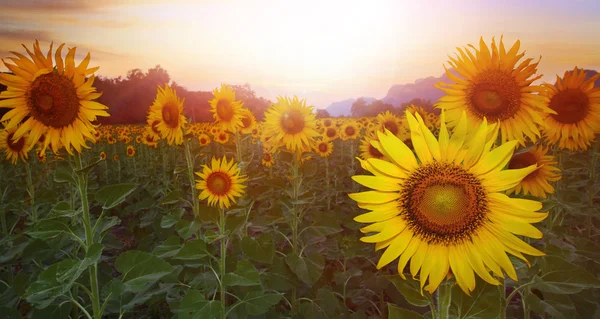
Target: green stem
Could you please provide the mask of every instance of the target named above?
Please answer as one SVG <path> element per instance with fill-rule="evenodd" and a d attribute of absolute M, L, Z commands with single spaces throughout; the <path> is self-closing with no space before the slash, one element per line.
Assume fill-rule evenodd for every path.
<path fill-rule="evenodd" d="M 163 174 L 163 181 L 165 189 L 168 190 L 167 168 L 167 162 L 165 150 L 165 145 L 163 144 L 164 145 L 159 145 L 162 161 L 163 170 L 162 168 Z"/>
<path fill-rule="evenodd" d="M 327 158 L 325 158 L 325 165 L 326 171 L 325 169 L 326 188 L 326 194 L 327 206 L 327 210 L 330 211 L 331 210 L 330 193 L 330 189 L 329 166 L 329 159 Z"/>
<path fill-rule="evenodd" d="M 86 241 L 86 253 L 93 244 L 93 235 L 91 225 L 91 219 L 89 210 L 89 206 L 87 190 L 88 177 L 86 172 L 82 172 L 83 166 L 80 153 L 75 152 L 75 158 L 77 173 L 77 185 L 81 200 L 83 215 L 83 219 Z M 97 272 L 97 265 L 95 262 L 90 266 L 89 270 L 92 298 L 93 317 L 97 319 L 101 317 Z"/>
<path fill-rule="evenodd" d="M 193 208 L 194 216 L 197 218 L 199 215 L 200 206 L 199 205 L 199 200 L 197 196 L 195 185 L 194 174 L 194 165 L 193 158 L 191 154 L 190 145 L 190 139 L 185 139 L 184 143 L 185 151 L 185 155 L 187 166 L 188 175 L 193 202 Z"/>
<path fill-rule="evenodd" d="M 451 286 L 450 281 L 446 280 L 438 287 L 437 294 L 438 294 L 437 303 L 438 319 L 445 319 L 450 318 L 449 313 L 451 302 Z"/>
<path fill-rule="evenodd" d="M 293 254 L 298 254 L 298 225 L 299 221 L 297 204 L 299 189 L 299 158 L 300 154 L 294 154 L 293 157 L 292 173 L 293 187 L 293 196 L 294 202 L 293 206 L 292 227 L 292 248 Z M 292 313 L 296 307 L 297 297 L 297 290 L 295 286 L 292 290 L 291 302 L 292 306 Z"/>
<path fill-rule="evenodd" d="M 587 238 L 591 240 L 591 232 L 593 225 L 592 215 L 592 211 L 594 199 L 594 188 L 596 176 L 596 169 L 597 153 L 592 146 L 592 158 L 590 174 L 590 185 L 588 188 L 589 193 L 588 200 L 588 207 L 589 209 L 587 213 Z"/>
<path fill-rule="evenodd" d="M 218 209 L 220 213 L 219 224 L 219 232 L 222 237 L 220 244 L 220 264 L 219 262 L 220 270 L 220 282 L 219 280 L 220 288 L 220 298 L 222 305 L 223 309 L 222 313 L 221 318 L 225 319 L 226 317 L 225 313 L 226 303 L 226 287 L 224 282 L 226 271 L 226 258 L 227 240 L 225 237 L 225 222 L 226 224 L 225 216 L 225 212 L 223 208 Z"/>
<path fill-rule="evenodd" d="M 30 198 L 31 216 L 33 223 L 36 224 L 37 222 L 37 214 L 35 208 L 35 192 L 32 177 L 30 162 L 28 161 L 25 166 L 26 167 L 27 179 L 27 190 L 29 194 Z"/>

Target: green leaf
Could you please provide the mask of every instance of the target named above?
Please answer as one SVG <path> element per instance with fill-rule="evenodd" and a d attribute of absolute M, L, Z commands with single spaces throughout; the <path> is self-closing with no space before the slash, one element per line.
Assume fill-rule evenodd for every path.
<path fill-rule="evenodd" d="M 387 277 L 403 296 L 405 297 L 406 301 L 415 306 L 422 307 L 428 306 L 430 302 L 427 298 L 422 295 L 421 296 L 419 284 L 417 281 L 409 280 L 403 280 L 398 274 L 393 276 L 389 276 Z"/>
<path fill-rule="evenodd" d="M 264 263 L 268 264 L 272 264 L 275 254 L 275 245 L 273 241 L 272 235 L 268 233 L 263 233 L 257 238 L 247 236 L 243 237 L 241 243 L 242 251 L 251 259 L 255 261 Z"/>
<path fill-rule="evenodd" d="M 251 315 L 258 315 L 268 312 L 269 308 L 279 303 L 281 299 L 282 295 L 277 293 L 266 293 L 259 291 L 252 291 L 245 295 L 239 303 L 244 303 L 247 313 Z"/>
<path fill-rule="evenodd" d="M 477 280 L 475 288 L 471 293 L 471 296 L 466 295 L 457 284 L 452 287 L 452 303 L 456 308 L 457 314 L 459 318 L 490 318 L 495 317 L 500 313 L 501 307 L 499 301 L 501 296 L 500 291 L 498 286 L 491 285 L 481 280 Z M 504 289 L 502 289 L 502 293 L 504 293 Z M 452 312 L 455 309 L 451 309 Z"/>
<path fill-rule="evenodd" d="M 121 184 L 118 184 L 106 186 L 97 191 L 94 199 L 103 205 L 103 209 L 110 209 L 118 205 L 124 201 L 126 197 L 132 193 L 136 189 L 138 185 L 136 184 L 125 183 Z"/>
<path fill-rule="evenodd" d="M 65 183 L 65 182 L 69 183 L 73 185 L 76 185 L 76 181 L 73 175 L 73 171 L 70 166 L 66 165 L 57 165 L 54 175 L 54 181 L 58 183 Z"/>
<path fill-rule="evenodd" d="M 221 302 L 217 300 L 210 301 L 205 299 L 203 295 L 199 290 L 191 289 L 182 299 L 179 306 L 179 311 L 178 318 L 192 318 L 196 319 L 205 318 L 218 318 L 222 311 L 223 311 Z"/>
<path fill-rule="evenodd" d="M 318 254 L 313 254 L 307 257 L 302 257 L 295 254 L 288 254 L 285 259 L 286 263 L 293 273 L 302 281 L 308 286 L 312 287 L 320 277 L 323 271 L 324 267 L 324 259 L 322 255 Z"/>
<path fill-rule="evenodd" d="M 122 280 L 127 290 L 134 292 L 138 292 L 144 290 L 146 286 L 157 281 L 165 275 L 170 273 L 173 269 L 169 263 L 151 254 L 140 251 L 128 251 L 118 256 L 115 263 L 115 268 L 122 273 Z"/>
<path fill-rule="evenodd" d="M 261 273 L 261 280 L 263 283 L 265 288 L 267 289 L 279 291 L 287 291 L 299 285 L 300 284 L 297 278 L 293 272 L 287 266 L 284 259 L 278 257 L 275 258 L 272 266 L 268 268 L 265 272 Z"/>
<path fill-rule="evenodd" d="M 388 318 L 391 319 L 421 319 L 425 318 L 421 315 L 413 311 L 403 308 L 398 307 L 390 303 L 388 303 Z"/>
<path fill-rule="evenodd" d="M 186 221 L 188 220 L 180 219 L 176 224 L 176 228 L 179 235 L 186 240 L 199 231 L 201 226 L 201 223 L 195 219 L 191 221 Z"/>
<path fill-rule="evenodd" d="M 260 276 L 258 271 L 253 264 L 246 260 L 241 260 L 237 263 L 235 272 L 225 274 L 224 281 L 227 286 L 252 286 L 260 284 Z"/>
<path fill-rule="evenodd" d="M 540 259 L 539 263 L 542 270 L 541 276 L 534 277 L 534 284 L 531 288 L 536 288 L 544 292 L 563 294 L 571 294 L 580 292 L 585 289 L 590 288 L 600 288 L 600 280 L 584 268 L 575 264 L 571 263 L 560 257 L 549 255 Z"/>
<path fill-rule="evenodd" d="M 194 239 L 186 242 L 183 246 L 173 258 L 181 260 L 194 260 L 201 259 L 207 256 L 207 249 L 206 244 L 203 240 L 199 239 Z"/>
<path fill-rule="evenodd" d="M 166 258 L 175 256 L 179 251 L 182 247 L 179 236 L 169 236 L 162 244 L 154 248 L 155 249 L 151 252 L 155 255 L 161 258 Z"/>
<path fill-rule="evenodd" d="M 87 173 L 101 162 L 102 162 L 102 158 L 101 157 L 97 157 L 96 160 L 95 160 L 86 166 L 81 169 L 77 170 L 74 171 L 77 173 L 82 173 L 87 174 Z"/>
<path fill-rule="evenodd" d="M 532 311 L 542 315 L 545 313 L 549 314 L 551 318 L 564 319 L 569 319 L 573 318 L 576 311 L 575 307 L 572 302 L 571 299 L 561 294 L 548 293 L 544 293 L 542 300 L 537 294 L 532 293 L 525 295 L 525 301 Z"/>
<path fill-rule="evenodd" d="M 27 232 L 31 237 L 40 239 L 45 240 L 49 239 L 54 238 L 63 234 L 72 234 L 69 226 L 60 220 L 52 219 L 45 219 L 38 222 L 35 226 L 33 231 Z"/>
<path fill-rule="evenodd" d="M 170 204 L 174 204 L 178 202 L 182 199 L 183 195 L 183 194 L 181 191 L 177 190 L 169 193 L 161 200 L 161 204 L 164 205 Z"/>
<path fill-rule="evenodd" d="M 73 210 L 70 204 L 66 202 L 62 201 L 64 202 L 60 202 L 53 207 L 46 217 L 46 219 L 59 218 L 65 217 L 68 218 L 78 215 L 79 211 L 77 211 Z"/>

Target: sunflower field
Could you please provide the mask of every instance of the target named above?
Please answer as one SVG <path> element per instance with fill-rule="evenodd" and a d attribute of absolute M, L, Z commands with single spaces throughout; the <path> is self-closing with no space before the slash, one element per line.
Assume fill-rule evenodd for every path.
<path fill-rule="evenodd" d="M 552 83 L 536 85 L 538 61 L 525 58 L 518 41 L 507 50 L 503 42 L 487 44 L 481 39 L 478 47 L 462 48 L 449 62 L 449 83 L 436 84 L 446 95 L 437 101 L 435 114 L 413 104 L 401 115 L 385 112 L 373 118 L 315 118 L 315 110 L 299 97 L 279 97 L 259 123 L 227 84 L 215 89 L 210 105 L 214 123 L 193 123 L 182 114 L 186 103 L 168 84 L 157 88 L 155 102 L 148 106 L 147 125 L 97 125 L 98 118 L 110 116 L 105 105 L 99 103 L 89 54 L 77 65 L 74 48 L 43 51 L 37 41 L 27 56 L 17 53 L 3 60 L 10 73 L 0 74 L 0 83 L 8 88 L 0 94 L 0 108 L 9 109 L 1 119 L 0 146 L 6 160 L 0 162 L 0 318 L 435 318 L 600 318 L 600 171 L 599 167 L 600 87 L 595 84 L 600 75 L 591 76 L 576 67 Z"/>

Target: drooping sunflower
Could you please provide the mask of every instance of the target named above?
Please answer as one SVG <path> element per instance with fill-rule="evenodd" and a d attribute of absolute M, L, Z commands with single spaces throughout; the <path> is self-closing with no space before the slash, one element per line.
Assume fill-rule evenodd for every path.
<path fill-rule="evenodd" d="M 14 134 L 15 140 L 28 133 L 28 147 L 33 147 L 42 134 L 46 134 L 43 151 L 50 145 L 55 154 L 63 145 L 69 154 L 73 154 L 72 147 L 79 153 L 83 147 L 89 148 L 84 140 L 88 139 L 94 141 L 95 126 L 93 122 L 99 117 L 109 116 L 106 106 L 94 101 L 102 95 L 92 86 L 95 78 L 93 74 L 99 67 L 89 68 L 90 56 L 89 52 L 78 66 L 75 66 L 75 59 L 76 48 L 70 48 L 64 61 L 62 57 L 62 49 L 65 44 L 60 45 L 55 53 L 55 65 L 52 56 L 52 43 L 47 54 L 43 54 L 37 40 L 33 47 L 33 52 L 24 46 L 31 59 L 16 52 L 12 52 L 16 57 L 7 58 L 15 64 L 3 61 L 5 66 L 14 74 L 0 74 L 0 84 L 7 86 L 7 90 L 0 94 L 0 108 L 11 108 L 0 121 L 9 121 L 5 128 L 10 129 L 14 128 L 26 118 Z"/>
<path fill-rule="evenodd" d="M 388 130 L 393 134 L 399 136 L 401 127 L 401 122 L 400 118 L 393 114 L 389 111 L 378 114 L 376 118 L 377 124 L 381 132 Z"/>
<path fill-rule="evenodd" d="M 324 140 L 320 140 L 322 141 L 318 141 L 315 147 L 315 152 L 321 156 L 322 157 L 328 157 L 332 154 L 333 150 L 333 143 L 330 141 Z"/>
<path fill-rule="evenodd" d="M 183 109 L 185 100 L 178 97 L 174 89 L 173 89 L 167 84 L 165 84 L 164 88 L 158 86 L 156 97 L 152 106 L 150 107 L 147 121 L 151 126 L 153 130 L 157 130 L 160 134 L 161 138 L 166 139 L 169 145 L 179 145 L 183 143 L 183 129 L 188 121 L 183 114 Z M 157 120 L 159 124 L 155 124 Z"/>
<path fill-rule="evenodd" d="M 517 169 L 537 164 L 540 168 L 526 176 L 523 180 L 512 189 L 508 190 L 506 194 L 519 193 L 526 195 L 530 194 L 537 197 L 546 198 L 548 194 L 554 193 L 554 187 L 548 182 L 555 182 L 562 178 L 560 169 L 554 166 L 558 163 L 553 155 L 547 155 L 548 149 L 538 145 L 525 152 L 515 153 L 510 160 L 508 164 L 508 169 Z"/>
<path fill-rule="evenodd" d="M 202 190 L 198 197 L 201 201 L 207 199 L 209 205 L 212 206 L 218 205 L 222 210 L 223 207 L 230 208 L 232 203 L 235 204 L 237 200 L 236 197 L 241 197 L 246 186 L 242 184 L 248 178 L 244 175 L 240 175 L 240 168 L 235 164 L 233 158 L 229 163 L 225 157 L 218 159 L 213 157 L 211 166 L 203 165 L 203 171 L 200 173 L 194 173 L 201 179 L 196 181 L 196 189 Z"/>
<path fill-rule="evenodd" d="M 530 246 L 515 235 L 542 238 L 542 233 L 530 224 L 543 220 L 548 214 L 537 212 L 543 207 L 539 201 L 510 198 L 502 192 L 514 187 L 538 167 L 534 165 L 519 169 L 504 169 L 513 154 L 517 141 L 509 141 L 491 151 L 498 134 L 497 125 L 489 126 L 485 120 L 474 129 L 468 127 L 466 116 L 464 112 L 450 136 L 442 118 L 439 140 L 432 134 L 419 116 L 406 115 L 411 130 L 414 153 L 399 139 L 388 131 L 379 134 L 379 145 L 386 158 L 361 161 L 362 167 L 375 175 L 353 176 L 353 180 L 373 190 L 348 195 L 362 208 L 371 211 L 354 218 L 358 222 L 372 224 L 361 229 L 363 233 L 375 233 L 360 239 L 364 242 L 376 244 L 376 250 L 386 248 L 377 265 L 378 270 L 398 258 L 398 273 L 404 278 L 404 268 L 410 259 L 410 272 L 414 278 L 419 274 L 421 290 L 428 279 L 427 291 L 433 293 L 451 270 L 460 288 L 468 294 L 475 289 L 475 274 L 490 284 L 498 285 L 502 283 L 491 275 L 490 270 L 496 277 L 504 277 L 502 270 L 512 279 L 517 280 L 516 272 L 506 252 L 526 261 L 523 253 L 540 257 L 542 252 Z"/>
<path fill-rule="evenodd" d="M 128 145 L 126 149 L 126 155 L 129 157 L 134 157 L 135 155 L 135 149 L 132 145 Z"/>
<path fill-rule="evenodd" d="M 371 158 L 381 159 L 385 156 L 380 151 L 371 144 L 372 140 L 378 141 L 378 137 L 375 132 L 371 131 L 364 136 L 361 141 L 359 146 L 360 156 L 364 161 Z"/>
<path fill-rule="evenodd" d="M 242 134 L 252 134 L 252 132 L 256 127 L 257 126 L 256 119 L 253 113 L 249 109 L 243 108 L 242 107 L 241 118 L 241 122 L 242 124 L 239 129 Z"/>
<path fill-rule="evenodd" d="M 352 139 L 356 139 L 360 131 L 359 127 L 354 123 L 351 121 L 342 126 L 341 131 L 341 136 L 342 140 L 346 141 Z"/>
<path fill-rule="evenodd" d="M 203 133 L 198 136 L 198 141 L 201 146 L 205 146 L 209 144 L 210 144 L 211 140 L 209 136 L 207 134 Z"/>
<path fill-rule="evenodd" d="M 314 140 L 318 135 L 315 129 L 316 125 L 316 121 L 312 106 L 307 106 L 304 99 L 300 100 L 296 95 L 292 98 L 286 97 L 277 97 L 277 103 L 272 105 L 265 113 L 265 121 L 263 129 L 264 134 L 271 136 L 269 143 L 277 145 L 283 145 L 288 150 L 292 152 L 298 152 L 309 151 L 314 144 Z"/>
<path fill-rule="evenodd" d="M 555 85 L 547 84 L 542 84 L 546 89 L 542 94 L 548 97 L 550 100 L 549 108 L 553 110 L 557 114 L 549 114 L 545 120 L 547 124 L 544 130 L 544 135 L 549 142 L 554 144 L 558 143 L 560 148 L 566 148 L 575 151 L 579 149 L 583 150 L 587 150 L 593 140 L 596 134 L 600 132 L 600 86 L 594 86 L 596 80 L 600 77 L 600 73 L 586 79 L 588 73 L 575 67 L 574 71 L 566 71 L 562 79 L 557 77 L 557 81 Z"/>
<path fill-rule="evenodd" d="M 491 52 L 481 37 L 480 42 L 480 48 L 473 53 L 466 48 L 463 50 L 458 48 L 460 55 L 456 59 L 451 57 L 449 64 L 459 76 L 446 69 L 446 74 L 453 83 L 439 83 L 435 86 L 448 94 L 439 99 L 435 106 L 446 111 L 447 126 L 453 127 L 457 125 L 463 111 L 465 111 L 470 122 L 479 125 L 485 117 L 490 123 L 500 122 L 500 128 L 502 141 L 517 140 L 523 145 L 527 136 L 534 143 L 540 136 L 539 126 L 543 127 L 545 114 L 555 112 L 547 107 L 548 98 L 539 94 L 544 89 L 540 86 L 534 86 L 530 84 L 543 75 L 534 76 L 539 62 L 531 63 L 532 59 L 526 59 L 517 65 L 518 61 L 523 57 L 525 53 L 518 53 L 521 42 L 517 41 L 507 53 L 501 38 L 498 48 L 493 38 L 491 45 Z"/>
<path fill-rule="evenodd" d="M 24 162 L 26 162 L 28 158 L 28 151 L 30 148 L 30 141 L 27 134 L 23 135 L 15 140 L 15 133 L 18 129 L 18 127 L 14 127 L 9 129 L 0 129 L 0 149 L 3 150 L 6 156 L 6 160 L 10 160 L 13 165 L 16 165 L 19 158 Z"/>
<path fill-rule="evenodd" d="M 275 160 L 272 155 L 273 154 L 270 154 L 268 150 L 263 150 L 263 154 L 262 163 L 265 167 L 270 167 L 274 164 Z"/>
<path fill-rule="evenodd" d="M 235 92 L 229 85 L 222 84 L 220 89 L 216 87 L 213 92 L 214 96 L 209 102 L 215 121 L 222 129 L 235 133 L 239 125 L 242 128 L 244 125 L 242 121 L 242 111 L 243 101 L 235 101 Z"/>

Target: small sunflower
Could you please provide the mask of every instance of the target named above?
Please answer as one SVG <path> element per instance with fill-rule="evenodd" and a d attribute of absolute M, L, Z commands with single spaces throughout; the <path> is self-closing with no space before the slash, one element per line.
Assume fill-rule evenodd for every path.
<path fill-rule="evenodd" d="M 338 130 L 335 126 L 326 127 L 323 133 L 322 136 L 324 140 L 332 141 L 338 139 L 339 137 Z"/>
<path fill-rule="evenodd" d="M 532 59 L 526 59 L 518 65 L 515 64 L 523 57 L 525 53 L 518 53 L 521 42 L 517 41 L 507 53 L 501 38 L 498 48 L 493 38 L 491 45 L 491 52 L 481 37 L 480 42 L 480 48 L 473 53 L 467 49 L 458 49 L 460 56 L 455 59 L 450 57 L 450 65 L 461 77 L 446 69 L 446 74 L 453 83 L 439 83 L 435 86 L 448 94 L 439 99 L 435 106 L 446 111 L 446 118 L 450 127 L 456 126 L 464 110 L 470 122 L 479 125 L 485 117 L 490 123 L 500 122 L 500 128 L 502 141 L 517 140 L 523 145 L 527 136 L 534 143 L 540 137 L 538 126 L 545 126 L 543 118 L 547 113 L 556 113 L 547 107 L 548 98 L 539 94 L 544 89 L 540 86 L 531 86 L 532 83 L 543 75 L 532 77 L 536 73 L 539 62 L 531 63 Z"/>
<path fill-rule="evenodd" d="M 263 154 L 262 163 L 265 167 L 270 167 L 275 163 L 275 159 L 273 158 L 272 154 L 267 151 L 269 150 L 263 150 Z"/>
<path fill-rule="evenodd" d="M 544 149 L 540 144 L 525 152 L 519 153 L 515 153 L 510 160 L 508 164 L 508 169 L 517 169 L 526 167 L 537 164 L 539 168 L 528 175 L 514 188 L 507 191 L 507 194 L 520 193 L 526 195 L 530 194 L 537 197 L 546 198 L 548 194 L 554 193 L 554 187 L 548 182 L 554 182 L 561 179 L 561 173 L 560 169 L 554 166 L 558 163 L 553 156 L 547 155 L 548 149 Z"/>
<path fill-rule="evenodd" d="M 8 121 L 6 128 L 10 130 L 26 119 L 14 134 L 16 139 L 28 134 L 28 147 L 33 147 L 43 133 L 47 135 L 42 150 L 46 149 L 50 145 L 55 154 L 63 145 L 69 154 L 73 154 L 72 148 L 81 153 L 82 147 L 89 148 L 84 140 L 88 139 L 94 141 L 94 133 L 96 126 L 92 123 L 99 117 L 108 117 L 107 107 L 95 101 L 101 94 L 92 86 L 95 78 L 93 74 L 98 68 L 88 68 L 90 57 L 89 52 L 78 66 L 75 66 L 75 59 L 76 48 L 69 49 L 65 59 L 61 58 L 64 44 L 60 45 L 55 53 L 55 65 L 52 58 L 52 43 L 47 54 L 43 54 L 37 40 L 33 46 L 33 52 L 24 46 L 31 59 L 19 53 L 12 52 L 16 57 L 9 58 L 14 64 L 3 61 L 5 66 L 14 74 L 0 74 L 0 84 L 7 85 L 7 90 L 0 94 L 0 108 L 11 108 L 0 121 Z"/>
<path fill-rule="evenodd" d="M 179 98 L 174 90 L 166 83 L 164 88 L 158 86 L 156 97 L 152 106 L 150 106 L 148 117 L 148 123 L 151 123 L 152 130 L 155 130 L 159 132 L 161 138 L 166 139 L 169 145 L 179 145 L 183 143 L 183 129 L 187 121 L 183 114 L 184 100 Z"/>
<path fill-rule="evenodd" d="M 241 197 L 246 186 L 241 183 L 247 180 L 246 175 L 240 175 L 239 167 L 234 163 L 233 159 L 228 163 L 225 157 L 218 159 L 213 157 L 211 166 L 203 165 L 203 171 L 200 173 L 194 173 L 201 179 L 196 181 L 196 189 L 202 190 L 198 197 L 201 201 L 207 199 L 209 205 L 212 206 L 218 205 L 221 209 L 224 207 L 228 209 L 232 203 L 235 204 L 237 200 L 235 197 Z"/>
<path fill-rule="evenodd" d="M 549 114 L 545 119 L 547 124 L 544 130 L 544 134 L 549 142 L 554 144 L 558 143 L 560 148 L 565 148 L 575 151 L 579 149 L 586 151 L 594 139 L 596 134 L 600 132 L 600 86 L 594 86 L 595 82 L 600 76 L 600 74 L 595 75 L 586 80 L 587 73 L 576 68 L 572 71 L 567 71 L 562 79 L 557 77 L 556 85 L 544 84 L 546 90 L 542 93 L 550 99 L 549 108 L 553 110 L 556 114 Z"/>
<path fill-rule="evenodd" d="M 16 165 L 19 158 L 24 162 L 26 162 L 28 158 L 28 151 L 30 148 L 29 141 L 27 134 L 23 135 L 15 140 L 15 133 L 18 129 L 18 127 L 14 127 L 9 129 L 4 129 L 0 131 L 0 148 L 4 151 L 7 160 L 11 161 L 12 165 Z"/>
<path fill-rule="evenodd" d="M 201 133 L 198 137 L 198 141 L 201 146 L 205 146 L 209 144 L 210 144 L 211 140 L 209 136 L 207 134 L 203 133 Z"/>
<path fill-rule="evenodd" d="M 216 135 L 214 139 L 219 143 L 223 144 L 227 144 L 229 142 L 229 138 L 230 134 L 229 134 L 225 131 L 219 131 Z"/>
<path fill-rule="evenodd" d="M 252 134 L 253 130 L 256 128 L 257 124 L 256 119 L 253 113 L 248 109 L 243 108 L 241 114 L 241 121 L 242 125 L 240 127 L 240 132 L 243 134 Z"/>
<path fill-rule="evenodd" d="M 318 142 L 317 143 L 315 147 L 315 152 L 321 156 L 322 157 L 328 157 L 332 154 L 333 150 L 333 143 L 330 141 L 323 140 Z"/>
<path fill-rule="evenodd" d="M 315 115 L 312 106 L 306 106 L 305 100 L 301 100 L 294 96 L 294 98 L 282 97 L 277 97 L 277 104 L 272 105 L 265 113 L 264 133 L 271 137 L 269 143 L 285 146 L 287 150 L 298 153 L 310 150 L 318 134 L 315 129 L 316 125 Z"/>
<path fill-rule="evenodd" d="M 119 161 L 119 157 L 116 153 L 113 157 L 114 162 L 115 161 Z"/>
<path fill-rule="evenodd" d="M 388 131 L 378 134 L 380 142 L 375 142 L 385 155 L 384 159 L 369 159 L 361 162 L 361 166 L 374 175 L 353 176 L 353 180 L 373 190 L 348 195 L 362 208 L 371 211 L 355 218 L 356 222 L 372 224 L 361 229 L 362 233 L 373 234 L 360 239 L 365 243 L 376 243 L 376 250 L 385 249 L 377 265 L 378 270 L 398 258 L 398 273 L 404 278 L 404 268 L 410 259 L 410 272 L 414 279 L 418 275 L 421 290 L 428 279 L 427 292 L 433 293 L 451 270 L 460 288 L 468 295 L 475 289 L 475 274 L 494 286 L 502 283 L 490 274 L 503 278 L 503 271 L 512 279 L 517 281 L 516 272 L 506 252 L 527 262 L 522 253 L 539 257 L 544 253 L 530 246 L 515 235 L 541 239 L 542 233 L 530 224 L 544 220 L 548 214 L 537 212 L 543 205 L 537 201 L 507 197 L 503 192 L 516 186 L 529 174 L 537 169 L 536 164 L 520 169 L 503 169 L 509 161 L 518 142 L 510 141 L 492 150 L 498 134 L 497 125 L 488 126 L 485 119 L 478 127 L 469 128 L 465 112 L 461 117 L 451 136 L 444 123 L 443 114 L 439 138 L 434 137 L 417 113 L 415 117 L 407 112 L 414 148 L 414 153 L 398 138 Z"/>
<path fill-rule="evenodd" d="M 346 141 L 352 139 L 352 140 L 356 139 L 360 131 L 359 127 L 354 123 L 352 121 L 347 123 L 341 127 L 341 136 L 342 140 Z"/>
<path fill-rule="evenodd" d="M 371 141 L 378 141 L 378 137 L 376 133 L 371 131 L 363 137 L 360 143 L 359 149 L 360 153 L 360 157 L 365 160 L 372 158 L 381 159 L 385 156 L 380 151 L 371 144 Z"/>
<path fill-rule="evenodd" d="M 401 126 L 402 122 L 400 118 L 389 111 L 378 114 L 376 118 L 378 127 L 379 126 L 379 131 L 384 132 L 386 129 L 398 137 L 401 131 Z"/>
<path fill-rule="evenodd" d="M 100 152 L 99 156 L 100 156 L 102 160 L 106 160 L 107 156 L 105 152 L 103 151 L 101 152 Z"/>
<path fill-rule="evenodd" d="M 134 157 L 135 155 L 135 149 L 132 145 L 128 145 L 126 151 L 126 155 L 129 157 Z"/>
<path fill-rule="evenodd" d="M 209 102 L 215 120 L 222 129 L 235 133 L 238 126 L 243 127 L 244 125 L 242 121 L 242 110 L 243 102 L 235 100 L 235 92 L 229 85 L 222 84 L 220 90 L 217 88 L 213 91 L 214 97 Z"/>

